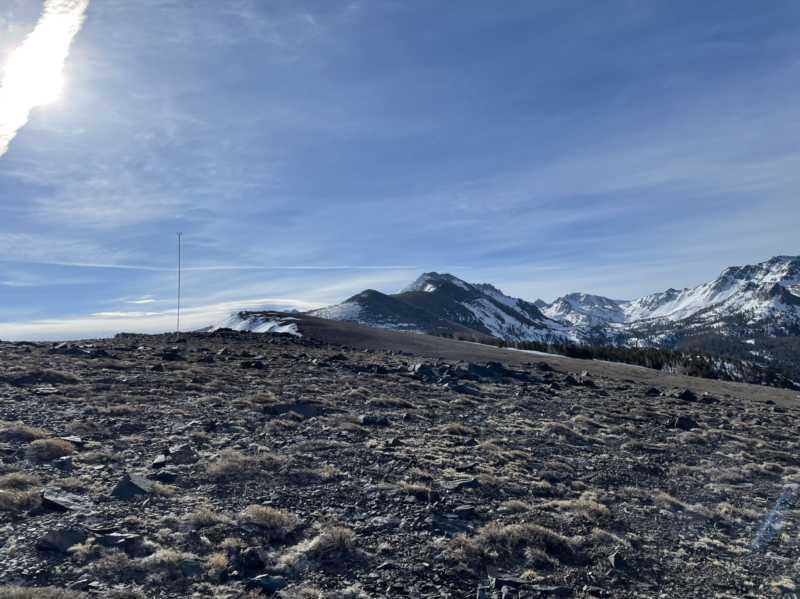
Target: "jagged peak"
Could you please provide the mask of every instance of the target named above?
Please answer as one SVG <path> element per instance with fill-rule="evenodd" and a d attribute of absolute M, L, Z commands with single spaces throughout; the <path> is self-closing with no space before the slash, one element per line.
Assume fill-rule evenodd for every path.
<path fill-rule="evenodd" d="M 468 289 L 470 285 L 464 281 L 448 273 L 427 272 L 422 274 L 409 285 L 400 290 L 398 293 L 403 293 L 415 291 L 431 292 L 435 290 L 444 283 L 449 283 L 454 284 L 464 289 Z"/>

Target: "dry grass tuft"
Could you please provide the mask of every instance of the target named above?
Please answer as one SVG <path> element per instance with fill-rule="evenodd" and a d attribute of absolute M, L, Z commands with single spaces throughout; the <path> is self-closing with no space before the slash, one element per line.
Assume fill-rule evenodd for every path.
<path fill-rule="evenodd" d="M 19 491 L 15 490 L 0 490 L 0 511 L 19 510 L 25 510 L 30 509 L 38 505 L 41 501 L 41 496 L 38 490 Z"/>
<path fill-rule="evenodd" d="M 496 522 L 490 522 L 479 530 L 473 539 L 461 534 L 452 541 L 451 554 L 453 558 L 462 563 L 475 565 L 483 562 L 492 556 L 507 557 L 519 549 L 537 549 L 562 561 L 574 560 L 576 556 L 576 545 L 572 540 L 544 527 L 533 524 L 514 524 L 505 526 Z"/>
<path fill-rule="evenodd" d="M 52 587 L 32 587 L 6 586 L 0 588 L 0 599 L 75 599 L 85 596 L 80 592 Z"/>
<path fill-rule="evenodd" d="M 265 465 L 265 460 L 272 456 L 247 456 L 240 452 L 232 449 L 226 449 L 221 451 L 217 460 L 206 467 L 206 472 L 211 479 L 219 483 L 231 480 L 243 480 L 252 478 L 261 474 Z"/>
<path fill-rule="evenodd" d="M 607 507 L 591 499 L 585 498 L 574 500 L 561 500 L 548 502 L 540 507 L 546 509 L 555 509 L 577 514 L 592 522 L 596 522 L 610 516 L 611 512 Z"/>
<path fill-rule="evenodd" d="M 325 464 L 317 471 L 320 478 L 324 481 L 329 481 L 336 480 L 342 473 L 340 469 L 330 464 Z"/>
<path fill-rule="evenodd" d="M 31 487 L 35 487 L 41 485 L 41 479 L 37 476 L 33 476 L 18 472 L 13 472 L 6 475 L 0 476 L 0 489 L 5 490 L 12 490 L 23 491 Z"/>
<path fill-rule="evenodd" d="M 26 450 L 26 458 L 33 461 L 44 461 L 51 460 L 72 454 L 76 448 L 72 443 L 59 439 L 37 439 L 29 444 Z"/>
<path fill-rule="evenodd" d="M 212 554 L 206 561 L 206 565 L 209 577 L 215 580 L 219 579 L 222 574 L 226 572 L 229 562 L 228 558 L 226 554 L 217 552 Z"/>
<path fill-rule="evenodd" d="M 15 422 L 6 422 L 0 423 L 0 441 L 7 442 L 11 441 L 26 442 L 30 442 L 35 440 L 44 438 L 46 433 L 40 429 L 34 428 L 26 425 L 20 421 Z"/>
<path fill-rule="evenodd" d="M 151 486 L 150 492 L 153 496 L 165 498 L 169 498 L 175 496 L 179 489 L 179 488 L 173 485 L 163 484 L 156 482 Z"/>
<path fill-rule="evenodd" d="M 502 502 L 501 507 L 505 510 L 514 513 L 518 513 L 530 511 L 532 508 L 532 506 L 522 501 L 518 500 L 510 500 Z"/>
<path fill-rule="evenodd" d="M 471 436 L 475 433 L 474 429 L 459 423 L 450 423 L 445 427 L 444 432 L 445 434 L 455 436 Z"/>
<path fill-rule="evenodd" d="M 571 444 L 580 445 L 585 445 L 593 443 L 594 441 L 588 437 L 572 429 L 568 426 L 562 423 L 554 422 L 546 422 L 541 430 L 546 434 L 561 439 Z"/>
<path fill-rule="evenodd" d="M 347 554 L 352 553 L 355 549 L 355 532 L 348 528 L 340 525 L 331 525 L 323 528 L 319 534 L 312 540 L 308 547 L 309 554 L 317 558 L 329 556 L 336 553 L 343 554 Z"/>
<path fill-rule="evenodd" d="M 294 514 L 266 506 L 258 505 L 253 504 L 247 507 L 240 515 L 241 519 L 245 522 L 256 524 L 266 529 L 270 536 L 275 539 L 281 540 L 296 529 L 300 522 L 298 517 Z"/>

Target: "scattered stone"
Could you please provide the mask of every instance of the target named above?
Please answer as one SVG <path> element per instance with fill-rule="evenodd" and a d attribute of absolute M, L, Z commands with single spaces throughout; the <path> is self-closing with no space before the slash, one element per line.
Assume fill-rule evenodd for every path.
<path fill-rule="evenodd" d="M 77 447 L 82 447 L 86 443 L 78 436 L 73 435 L 71 436 L 60 437 L 60 439 L 71 443 Z"/>
<path fill-rule="evenodd" d="M 609 556 L 609 561 L 613 569 L 621 570 L 626 567 L 626 563 L 622 555 L 616 552 Z"/>
<path fill-rule="evenodd" d="M 528 580 L 510 575 L 497 575 L 499 576 L 489 578 L 492 589 L 500 589 L 504 586 L 515 589 L 530 584 L 530 581 Z"/>
<path fill-rule="evenodd" d="M 262 361 L 259 360 L 255 361 L 245 361 L 241 362 L 240 367 L 243 369 L 247 369 L 262 370 L 266 369 L 266 365 Z"/>
<path fill-rule="evenodd" d="M 680 388 L 674 388 L 667 391 L 663 394 L 664 396 L 683 400 L 688 401 L 696 401 L 697 398 L 694 393 L 686 389 Z"/>
<path fill-rule="evenodd" d="M 567 597 L 571 596 L 573 592 L 571 588 L 559 586 L 531 586 L 530 589 L 546 595 L 550 595 L 560 597 Z"/>
<path fill-rule="evenodd" d="M 276 414 L 281 415 L 289 413 L 294 413 L 300 415 L 304 420 L 323 415 L 323 410 L 318 406 L 311 404 L 280 404 L 278 405 L 272 406 L 272 411 Z"/>
<path fill-rule="evenodd" d="M 372 518 L 371 522 L 373 526 L 379 529 L 384 530 L 392 529 L 398 526 L 402 522 L 399 518 L 393 515 L 386 516 L 380 516 Z"/>
<path fill-rule="evenodd" d="M 266 564 L 266 553 L 262 548 L 256 547 L 250 547 L 241 552 L 241 563 L 244 568 L 256 570 L 263 568 Z"/>
<path fill-rule="evenodd" d="M 165 370 L 162 364 L 159 363 L 159 364 L 154 365 L 150 370 L 154 372 L 162 372 Z"/>
<path fill-rule="evenodd" d="M 63 471 L 67 471 L 73 469 L 73 460 L 72 456 L 64 456 L 57 459 L 52 463 L 56 468 Z"/>
<path fill-rule="evenodd" d="M 190 577 L 198 577 L 206 575 L 206 570 L 199 561 L 183 561 L 178 564 L 178 568 L 185 576 Z"/>
<path fill-rule="evenodd" d="M 682 429 L 688 431 L 697 428 L 699 428 L 699 424 L 694 420 L 686 416 L 678 416 L 672 424 L 672 428 Z"/>
<path fill-rule="evenodd" d="M 180 444 L 169 447 L 167 457 L 166 455 L 167 460 L 176 464 L 187 464 L 196 462 L 199 458 L 199 456 L 195 450 L 188 444 Z"/>
<path fill-rule="evenodd" d="M 281 576 L 262 575 L 249 581 L 245 587 L 245 591 L 259 589 L 266 595 L 272 595 L 278 591 L 284 589 L 287 585 L 286 581 Z"/>
<path fill-rule="evenodd" d="M 138 496 L 143 496 L 148 494 L 154 482 L 142 476 L 133 474 L 125 474 L 110 495 L 124 501 L 129 501 Z"/>
<path fill-rule="evenodd" d="M 440 485 L 447 490 L 454 491 L 461 489 L 472 489 L 480 487 L 480 484 L 476 478 L 464 478 L 462 479 L 457 479 L 450 481 L 444 481 L 440 482 Z"/>
<path fill-rule="evenodd" d="M 367 426 L 389 426 L 390 422 L 386 416 L 361 415 L 358 419 L 359 424 Z"/>
<path fill-rule="evenodd" d="M 76 511 L 83 512 L 93 510 L 93 504 L 91 500 L 65 491 L 58 487 L 46 487 L 43 492 L 43 498 L 42 505 L 45 509 L 49 509 L 59 511 Z"/>
<path fill-rule="evenodd" d="M 38 547 L 42 549 L 59 551 L 62 553 L 67 553 L 70 547 L 86 542 L 87 536 L 81 530 L 67 529 L 61 529 L 59 530 L 52 530 L 48 532 L 44 538 L 39 541 Z"/>
<path fill-rule="evenodd" d="M 141 535 L 128 533 L 111 533 L 96 538 L 96 543 L 107 548 L 115 548 L 123 550 L 127 554 L 131 555 L 144 543 L 144 539 Z"/>
<path fill-rule="evenodd" d="M 460 534 L 469 532 L 471 529 L 470 523 L 462 520 L 443 518 L 435 518 L 431 526 L 433 531 L 443 533 L 450 537 L 454 537 Z"/>
<path fill-rule="evenodd" d="M 477 462 L 464 462 L 455 466 L 456 472 L 466 472 L 471 470 L 475 468 L 478 464 Z"/>
<path fill-rule="evenodd" d="M 457 517 L 465 519 L 470 519 L 474 518 L 476 514 L 476 510 L 475 506 L 469 505 L 462 505 L 454 508 L 453 512 Z"/>

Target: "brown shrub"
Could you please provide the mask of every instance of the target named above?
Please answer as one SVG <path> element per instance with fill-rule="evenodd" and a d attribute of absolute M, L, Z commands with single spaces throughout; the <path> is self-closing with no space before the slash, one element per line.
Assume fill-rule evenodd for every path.
<path fill-rule="evenodd" d="M 86 437 L 90 438 L 104 435 L 106 432 L 100 425 L 92 421 L 73 421 L 66 426 L 67 431 L 80 437 Z"/>
<path fill-rule="evenodd" d="M 475 433 L 474 429 L 459 423 L 450 423 L 444 428 L 444 433 L 448 435 L 459 436 L 471 436 Z"/>
<path fill-rule="evenodd" d="M 0 587 L 0 599 L 76 599 L 83 596 L 83 594 L 75 591 L 52 587 L 31 587 L 9 586 Z"/>
<path fill-rule="evenodd" d="M 54 459 L 72 454 L 75 450 L 75 446 L 71 443 L 67 441 L 59 439 L 37 439 L 29 444 L 26 450 L 26 458 L 33 461 L 45 461 Z"/>
<path fill-rule="evenodd" d="M 309 554 L 316 557 L 323 557 L 335 553 L 347 554 L 353 552 L 355 548 L 355 533 L 350 529 L 343 526 L 336 525 L 332 525 L 324 528 L 311 542 L 308 548 Z"/>
<path fill-rule="evenodd" d="M 38 505 L 41 501 L 41 493 L 37 490 L 20 491 L 14 490 L 0 490 L 0 511 L 17 510 L 23 510 L 30 509 Z"/>
<path fill-rule="evenodd" d="M 545 509 L 556 509 L 578 514 L 593 522 L 609 517 L 611 513 L 607 507 L 593 500 L 584 498 L 575 500 L 567 500 L 551 501 L 541 507 Z"/>
<path fill-rule="evenodd" d="M 220 452 L 218 459 L 214 462 L 206 466 L 206 472 L 211 479 L 217 482 L 224 482 L 230 480 L 242 480 L 252 478 L 262 473 L 262 462 L 258 458 L 245 455 L 238 451 L 231 449 L 225 449 Z"/>
<path fill-rule="evenodd" d="M 27 426 L 21 421 L 16 422 L 6 422 L 0 423 L 0 441 L 8 442 L 10 441 L 29 442 L 46 437 L 46 433 L 40 429 Z"/>
<path fill-rule="evenodd" d="M 295 530 L 299 523 L 299 518 L 294 514 L 269 507 L 255 504 L 247 507 L 241 514 L 241 519 L 246 522 L 256 524 L 266 529 L 270 536 L 275 539 L 282 540 L 289 534 Z"/>
<path fill-rule="evenodd" d="M 14 490 L 23 491 L 32 486 L 39 486 L 41 483 L 41 479 L 37 476 L 33 476 L 20 472 L 13 472 L 6 475 L 0 476 L 0 489 L 7 490 Z"/>

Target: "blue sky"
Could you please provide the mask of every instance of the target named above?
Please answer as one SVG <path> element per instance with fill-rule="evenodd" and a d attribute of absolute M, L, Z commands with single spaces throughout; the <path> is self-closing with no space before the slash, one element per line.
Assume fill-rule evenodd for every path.
<path fill-rule="evenodd" d="M 162 331 L 175 327 L 176 231 L 183 231 L 183 308 L 186 328 L 206 326 L 239 309 L 267 307 L 304 309 L 334 303 L 368 287 L 393 293 L 424 271 L 449 272 L 471 282 L 490 282 L 512 296 L 550 301 L 567 292 L 582 291 L 623 299 L 709 281 L 727 266 L 760 262 L 774 255 L 800 253 L 800 159 L 800 3 L 735 1 L 484 1 L 381 0 L 361 1 L 91 0 L 65 63 L 63 89 L 55 101 L 35 108 L 0 160 L 0 339 L 54 339 L 88 337 L 125 330 Z M 6 0 L 0 9 L 0 59 L 4 66 L 41 15 L 42 1 Z"/>

